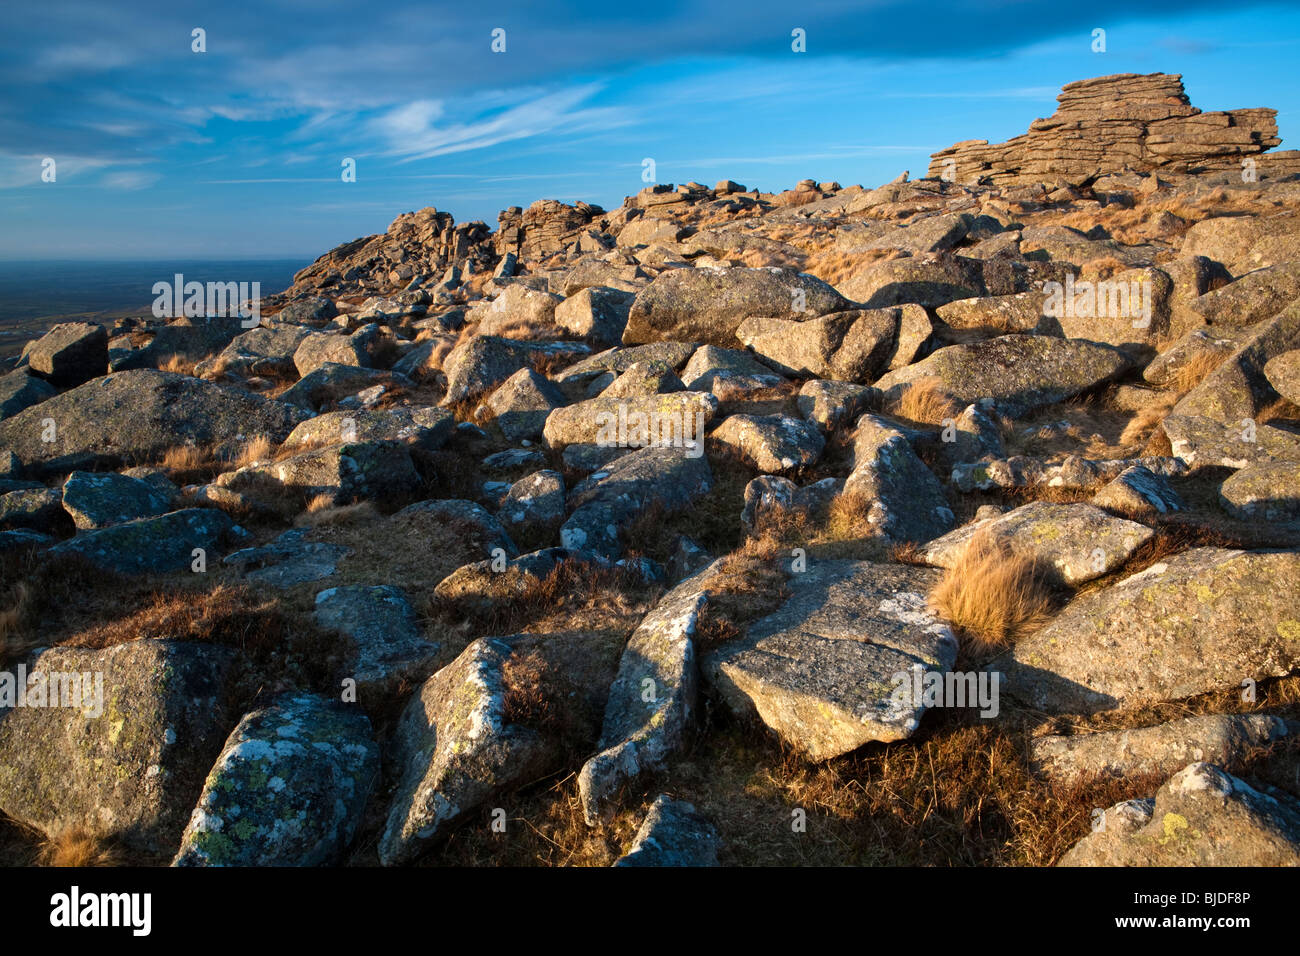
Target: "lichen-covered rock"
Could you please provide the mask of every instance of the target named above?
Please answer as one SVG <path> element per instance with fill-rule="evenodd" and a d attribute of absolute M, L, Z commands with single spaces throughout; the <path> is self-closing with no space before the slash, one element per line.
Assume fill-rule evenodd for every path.
<path fill-rule="evenodd" d="M 1270 318 L 1300 298 L 1300 262 L 1289 262 L 1252 271 L 1219 289 L 1207 292 L 1193 302 L 1190 308 L 1210 326 L 1249 326 Z"/>
<path fill-rule="evenodd" d="M 199 557 L 195 552 L 202 550 L 203 564 L 214 562 L 223 538 L 232 526 L 231 520 L 224 512 L 207 508 L 189 508 L 154 517 L 141 518 L 82 533 L 53 547 L 50 553 L 78 555 L 103 568 L 128 573 L 164 572 L 192 568 Z"/>
<path fill-rule="evenodd" d="M 268 706 L 246 714 L 229 736 L 208 777 L 172 864 L 176 866 L 317 866 L 335 863 L 350 843 L 379 768 L 379 751 L 371 737 L 370 721 L 354 707 L 306 694 L 285 695 Z"/>
<path fill-rule="evenodd" d="M 722 399 L 740 396 L 744 393 L 774 387 L 783 381 L 783 377 L 745 351 L 704 344 L 696 350 L 682 372 L 682 380 L 688 389 L 710 392 Z"/>
<path fill-rule="evenodd" d="M 602 286 L 588 286 L 572 293 L 554 309 L 554 318 L 557 325 L 572 335 L 605 345 L 618 345 L 621 341 L 635 293 L 630 291 Z"/>
<path fill-rule="evenodd" d="M 249 327 L 241 317 L 231 316 L 178 317 L 156 330 L 151 340 L 146 346 L 118 355 L 116 348 L 111 355 L 110 370 L 114 372 L 148 368 L 157 369 L 174 358 L 189 363 L 196 363 L 221 351 L 238 335 Z"/>
<path fill-rule="evenodd" d="M 380 862 L 389 866 L 413 860 L 457 824 L 499 794 L 535 780 L 560 766 L 567 746 L 587 747 L 594 743 L 598 727 L 590 717 L 601 712 L 616 666 L 623 636 L 595 632 L 566 632 L 543 635 L 520 634 L 474 640 L 453 662 L 430 677 L 405 709 L 392 738 L 392 761 L 399 780 L 378 846 Z M 541 715 L 531 713 L 525 701 L 536 693 L 567 716 L 571 739 Z M 539 669 L 511 677 L 512 665 L 532 659 Z M 516 686 L 524 678 L 529 686 Z"/>
<path fill-rule="evenodd" d="M 965 492 L 995 488 L 1025 488 L 1039 486 L 1061 489 L 1087 490 L 1114 479 L 1130 468 L 1141 467 L 1159 477 L 1182 477 L 1191 470 L 1182 459 L 1163 456 L 1150 456 L 1141 458 L 1093 460 L 1070 455 L 1059 464 L 1027 456 L 1016 456 L 1006 459 L 965 463 L 954 466 L 950 480 L 958 490 Z"/>
<path fill-rule="evenodd" d="M 943 347 L 917 363 L 889 373 L 874 384 L 889 399 L 896 399 L 913 382 L 934 377 L 948 396 L 964 406 L 984 398 L 993 398 L 1007 414 L 1017 415 L 1041 405 L 1063 401 L 1114 378 L 1129 367 L 1129 359 L 1117 348 L 1084 340 L 1060 339 L 1043 335 L 1012 334 L 976 343 Z"/>
<path fill-rule="evenodd" d="M 1285 399 L 1295 405 L 1300 405 L 1300 347 L 1275 356 L 1266 362 L 1264 368 L 1265 375 L 1270 385 Z"/>
<path fill-rule="evenodd" d="M 668 364 L 661 360 L 636 362 L 629 367 L 600 392 L 601 396 L 607 398 L 639 396 L 670 393 L 684 391 L 686 387 L 682 380 Z"/>
<path fill-rule="evenodd" d="M 25 352 L 28 364 L 32 372 L 59 387 L 77 386 L 105 374 L 108 369 L 108 333 L 103 326 L 88 322 L 58 323 L 41 338 L 28 346 Z"/>
<path fill-rule="evenodd" d="M 1288 521 L 1300 518 L 1300 459 L 1291 461 L 1258 462 L 1247 466 L 1228 477 L 1220 487 L 1220 500 L 1225 510 L 1236 519 L 1243 520 Z"/>
<path fill-rule="evenodd" d="M 309 497 L 328 495 L 339 505 L 357 499 L 371 499 L 384 496 L 410 494 L 419 489 L 421 482 L 405 442 L 387 440 L 382 441 L 359 441 L 306 451 L 285 459 L 248 466 L 220 479 L 218 483 L 238 490 L 243 482 L 262 475 L 268 476 L 286 488 L 292 488 Z"/>
<path fill-rule="evenodd" d="M 834 560 L 819 561 L 789 580 L 792 595 L 778 611 L 750 625 L 746 636 L 725 644 L 702 660 L 702 672 L 731 708 L 742 715 L 753 714 L 784 741 L 813 760 L 825 760 L 854 750 L 868 742 L 904 740 L 916 730 L 926 705 L 908 692 L 914 667 L 942 676 L 953 667 L 959 646 L 950 628 L 926 610 L 927 596 L 941 572 L 908 566 Z"/>
<path fill-rule="evenodd" d="M 1300 436 L 1270 424 L 1257 424 L 1256 416 L 1276 399 L 1277 394 L 1268 383 L 1265 367 L 1270 360 L 1295 348 L 1300 339 L 1300 302 L 1255 327 L 1239 348 L 1177 403 L 1161 424 L 1170 441 L 1173 454 L 1196 468 L 1221 466 L 1240 469 L 1252 461 L 1279 460 L 1300 460 Z"/>
<path fill-rule="evenodd" d="M 863 535 L 883 535 L 895 540 L 927 541 L 948 531 L 956 520 L 938 481 L 916 454 L 903 433 L 883 420 L 867 415 L 859 419 L 853 450 L 853 468 L 845 482 L 844 493 L 863 496 L 870 502 L 866 527 L 861 529 Z"/>
<path fill-rule="evenodd" d="M 306 539 L 310 529 L 301 528 L 285 531 L 268 545 L 242 549 L 223 558 L 223 564 L 234 567 L 245 573 L 249 581 L 283 590 L 300 584 L 325 578 L 335 573 L 339 561 L 350 553 L 350 549 L 340 545 Z"/>
<path fill-rule="evenodd" d="M 332 332 L 311 332 L 301 339 L 293 355 L 293 363 L 300 377 L 304 377 L 328 363 L 366 368 L 373 367 L 371 351 L 380 334 L 380 328 L 375 325 L 367 325 L 349 335 Z"/>
<path fill-rule="evenodd" d="M 1062 857 L 1058 866 L 1300 866 L 1300 802 L 1276 790 L 1266 794 L 1208 762 L 1196 762 L 1184 768 L 1159 789 L 1152 801 L 1129 801 L 1105 811 L 1105 826 L 1094 829 Z"/>
<path fill-rule="evenodd" d="M 485 404 L 508 441 L 519 441 L 541 437 L 548 416 L 551 411 L 566 404 L 567 400 L 558 387 L 530 368 L 523 368 L 513 374 L 495 390 Z"/>
<path fill-rule="evenodd" d="M 1066 736 L 1039 737 L 1031 740 L 1031 761 L 1036 771 L 1052 779 L 1068 783 L 1095 775 L 1132 776 L 1150 773 L 1171 775 L 1191 762 L 1203 761 L 1219 765 L 1229 765 L 1254 747 L 1261 747 L 1288 735 L 1286 720 L 1265 714 L 1206 714 L 1148 727 Z"/>
<path fill-rule="evenodd" d="M 662 794 L 656 798 L 636 835 L 631 849 L 612 865 L 620 867 L 704 867 L 717 865 L 718 838 L 716 830 L 690 803 L 674 800 Z"/>
<path fill-rule="evenodd" d="M 552 547 L 529 552 L 503 562 L 493 559 L 478 561 L 458 568 L 441 581 L 433 591 L 438 598 L 464 605 L 476 605 L 482 608 L 510 602 L 526 595 L 561 566 L 567 564 L 595 564 L 602 567 L 611 567 L 611 562 L 591 552 Z"/>
<path fill-rule="evenodd" d="M 413 384 L 402 375 L 371 368 L 330 362 L 325 362 L 280 394 L 279 401 L 311 412 L 315 412 L 369 389 L 377 387 L 406 386 Z"/>
<path fill-rule="evenodd" d="M 229 649 L 208 643 L 139 639 L 100 650 L 64 647 L 47 650 L 26 668 L 29 679 L 26 704 L 0 710 L 0 810 L 53 836 L 72 826 L 92 826 L 150 854 L 173 854 L 208 771 L 238 713 L 229 711 L 230 688 L 236 671 L 237 655 Z M 46 674 L 45 687 L 57 674 L 71 704 L 82 703 L 87 706 L 51 706 L 33 701 L 33 674 Z M 80 697 L 66 675 L 80 675 Z"/>
<path fill-rule="evenodd" d="M 308 448 L 357 442 L 400 441 L 431 451 L 441 448 L 449 438 L 455 425 L 454 416 L 446 410 L 434 407 L 412 407 L 403 406 L 380 410 L 354 409 L 326 412 L 297 425 L 284 441 L 283 448 Z"/>
<path fill-rule="evenodd" d="M 569 502 L 572 512 L 561 528 L 561 544 L 566 548 L 592 551 L 613 559 L 621 555 L 620 529 L 654 505 L 668 512 L 683 509 L 712 488 L 712 474 L 706 458 L 689 448 L 648 447 L 624 455 L 590 476 L 573 490 Z"/>
<path fill-rule="evenodd" d="M 19 369 L 0 376 L 0 422 L 25 409 L 38 404 L 56 395 L 57 391 L 53 386 L 39 377 L 29 374 L 26 369 Z"/>
<path fill-rule="evenodd" d="M 736 338 L 774 368 L 786 375 L 810 376 L 865 384 L 871 382 L 887 368 L 898 336 L 900 321 L 898 309 L 841 311 L 803 321 L 768 317 L 754 317 L 745 320 L 736 331 Z"/>
<path fill-rule="evenodd" d="M 159 515 L 167 511 L 172 497 L 148 482 L 115 473 L 77 472 L 71 473 L 62 486 L 62 505 L 79 529 L 89 530 L 140 518 Z"/>
<path fill-rule="evenodd" d="M 575 343 L 544 343 L 524 342 L 495 336 L 484 335 L 473 337 L 450 353 L 442 366 L 447 377 L 447 390 L 441 404 L 448 407 L 469 398 L 475 398 L 494 389 L 519 370 L 544 358 L 553 359 L 566 357 L 579 358 L 591 351 L 587 346 Z"/>
<path fill-rule="evenodd" d="M 262 325 L 238 335 L 216 356 L 199 362 L 193 371 L 197 377 L 215 380 L 230 376 L 268 376 L 287 377 L 299 372 L 295 363 L 296 350 L 310 331 L 299 326 L 283 324 L 279 321 L 271 325 Z"/>
<path fill-rule="evenodd" d="M 982 263 L 946 252 L 939 252 L 876 262 L 856 272 L 852 277 L 838 285 L 839 291 L 867 308 L 876 309 L 912 303 L 927 308 L 936 308 L 958 299 L 985 295 L 987 291 L 983 280 Z"/>
<path fill-rule="evenodd" d="M 635 363 L 661 361 L 674 370 L 680 369 L 697 350 L 697 343 L 662 341 L 629 348 L 611 348 L 582 360 L 558 373 L 553 379 L 562 386 L 584 385 L 607 373 L 621 374 Z"/>
<path fill-rule="evenodd" d="M 717 409 L 718 400 L 708 392 L 684 391 L 665 394 L 623 397 L 598 397 L 553 410 L 547 417 L 543 431 L 544 440 L 549 447 L 561 449 L 570 444 L 589 444 L 635 448 L 657 445 L 697 445 L 702 442 L 704 431 Z"/>
<path fill-rule="evenodd" d="M 498 518 L 509 532 L 541 533 L 557 531 L 565 517 L 565 485 L 561 473 L 551 470 L 541 470 L 512 484 L 498 511 Z"/>
<path fill-rule="evenodd" d="M 815 423 L 825 431 L 832 431 L 843 423 L 856 419 L 861 413 L 878 404 L 880 396 L 878 391 L 870 387 L 846 382 L 815 379 L 807 382 L 801 387 L 796 406 L 806 419 Z"/>
<path fill-rule="evenodd" d="M 1217 356 L 1222 359 L 1237 351 L 1248 336 L 1245 329 L 1220 327 L 1210 328 L 1201 327 L 1190 330 L 1150 362 L 1143 371 L 1143 378 L 1152 385 L 1163 386 L 1174 383 L 1181 370 L 1193 361 L 1200 362 L 1205 361 L 1202 356 Z"/>
<path fill-rule="evenodd" d="M 1111 586 L 1079 596 L 1048 625 L 1019 642 L 989 666 L 1004 673 L 1005 691 L 1048 713 L 1083 713 L 1132 708 L 1240 686 L 1241 682 L 1285 675 L 1300 665 L 1300 592 L 1290 584 L 1300 575 L 1300 553 L 1292 551 L 1245 552 L 1215 548 L 1195 548 L 1162 561 Z"/>
<path fill-rule="evenodd" d="M 52 536 L 27 529 L 13 529 L 0 532 L 0 554 L 10 551 L 35 548 L 53 544 L 55 540 Z"/>
<path fill-rule="evenodd" d="M 552 293 L 529 288 L 523 284 L 515 283 L 509 285 L 492 300 L 477 303 L 468 312 L 467 321 L 478 321 L 478 334 L 520 338 L 535 334 L 555 325 L 555 314 L 558 305 L 563 301 L 561 297 Z"/>
<path fill-rule="evenodd" d="M 786 268 L 736 268 L 716 269 L 674 269 L 666 271 L 638 293 L 630 311 L 622 342 L 629 345 L 665 340 L 690 340 L 727 347 L 736 345 L 735 330 L 745 318 L 756 315 L 799 319 L 848 309 L 851 304 L 823 280 Z"/>
<path fill-rule="evenodd" d="M 757 527 L 765 516 L 788 515 L 809 515 L 828 506 L 838 492 L 840 483 L 838 479 L 830 477 L 800 488 L 787 478 L 769 475 L 760 475 L 747 484 L 744 493 L 744 504 L 741 514 L 741 522 L 748 527 Z"/>
<path fill-rule="evenodd" d="M 1001 333 L 1043 331 L 1046 296 L 1040 289 L 1007 295 L 957 299 L 936 309 L 937 316 L 950 328 L 966 330 L 975 329 Z"/>
<path fill-rule="evenodd" d="M 366 707 L 382 703 L 402 682 L 418 683 L 427 678 L 440 649 L 438 644 L 428 641 L 413 608 L 400 588 L 389 585 L 351 585 L 325 589 L 316 595 L 314 617 L 320 627 L 345 634 L 352 642 L 356 650 L 344 668 L 346 677 L 355 681 L 356 701 Z"/>
<path fill-rule="evenodd" d="M 740 457 L 759 471 L 767 474 L 791 471 L 814 464 L 820 458 L 825 446 L 825 439 L 813 423 L 783 415 L 754 416 L 750 415 L 733 415 L 724 420 L 710 436 L 713 441 L 736 452 Z"/>
<path fill-rule="evenodd" d="M 30 489 L 19 489 L 0 494 L 0 528 L 40 531 L 51 531 L 63 515 L 61 495 L 58 490 L 38 486 Z"/>
<path fill-rule="evenodd" d="M 143 369 L 103 376 L 25 410 L 0 423 L 0 446 L 14 450 L 30 468 L 49 475 L 92 466 L 118 466 L 126 460 L 140 461 L 159 460 L 171 448 L 187 445 L 209 449 L 213 454 L 233 457 L 252 436 L 263 435 L 278 443 L 308 414 L 287 404 L 179 374 Z"/>
<path fill-rule="evenodd" d="M 587 824 L 596 825 L 611 808 L 611 801 L 624 784 L 663 767 L 666 759 L 680 748 L 694 713 L 698 681 L 695 650 L 692 640 L 707 594 L 703 587 L 711 572 L 707 568 L 676 585 L 642 620 L 623 650 L 616 678 L 610 688 L 597 753 L 585 762 L 578 776 L 579 790 Z"/>
<path fill-rule="evenodd" d="M 513 648 L 500 638 L 485 638 L 474 641 L 457 659 L 429 679 L 408 706 L 394 734 L 394 764 L 401 776 L 379 845 L 379 859 L 385 866 L 408 862 L 419 854 L 426 846 L 499 791 L 512 784 L 534 779 L 551 768 L 558 756 L 556 744 L 534 728 L 509 722 L 506 713 L 506 689 L 501 672 Z"/>
<path fill-rule="evenodd" d="M 1037 500 L 989 520 L 974 521 L 924 545 L 922 553 L 927 563 L 947 569 L 955 565 L 971 540 L 978 534 L 984 534 L 1020 553 L 1033 558 L 1050 574 L 1062 583 L 1073 587 L 1102 576 L 1124 564 L 1140 546 L 1152 538 L 1155 533 L 1145 525 L 1112 516 L 1094 505 L 1083 503 L 1055 503 Z"/>
<path fill-rule="evenodd" d="M 937 448 L 941 457 L 950 467 L 969 462 L 1000 459 L 1005 455 L 996 403 L 988 399 L 983 399 L 967 406 L 952 422 L 944 422 Z"/>
<path fill-rule="evenodd" d="M 1122 472 L 1102 488 L 1091 500 L 1094 505 L 1134 514 L 1166 514 L 1184 510 L 1185 504 L 1164 476 L 1156 474 L 1142 465 L 1133 465 Z"/>

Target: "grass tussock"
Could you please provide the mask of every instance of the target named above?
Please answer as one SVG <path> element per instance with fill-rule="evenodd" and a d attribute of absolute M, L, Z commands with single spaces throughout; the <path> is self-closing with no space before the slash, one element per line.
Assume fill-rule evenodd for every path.
<path fill-rule="evenodd" d="M 157 463 L 167 474 L 170 479 L 180 484 L 184 484 L 207 480 L 221 469 L 222 463 L 212 448 L 189 445 L 179 445 L 168 449 Z"/>
<path fill-rule="evenodd" d="M 1174 370 L 1168 386 L 1169 390 L 1181 398 L 1201 383 L 1207 376 L 1218 368 L 1228 357 L 1230 353 L 1212 350 L 1206 350 L 1194 354 Z"/>
<path fill-rule="evenodd" d="M 771 535 L 751 537 L 744 545 L 726 558 L 719 567 L 702 585 L 708 592 L 708 601 L 699 617 L 695 642 L 700 653 L 705 653 L 743 634 L 747 624 L 775 611 L 790 595 L 784 566 L 788 560 L 788 553 L 783 542 Z"/>
<path fill-rule="evenodd" d="M 177 354 L 173 354 L 157 367 L 161 371 L 193 376 L 196 364 L 193 360 L 188 360 Z"/>
<path fill-rule="evenodd" d="M 1144 447 L 1157 433 L 1164 434 L 1160 426 L 1175 404 L 1176 399 L 1170 397 L 1147 406 L 1137 412 L 1125 426 L 1119 437 L 1119 444 L 1128 449 Z"/>
<path fill-rule="evenodd" d="M 933 425 L 939 424 L 946 419 L 955 418 L 960 410 L 948 394 L 943 391 L 942 382 L 936 378 L 923 378 L 909 384 L 896 399 L 889 403 L 888 410 L 890 414 L 908 421 Z"/>
<path fill-rule="evenodd" d="M 234 470 L 274 459 L 279 446 L 267 436 L 255 436 L 245 444 L 230 463 L 230 468 Z"/>
<path fill-rule="evenodd" d="M 961 631 L 967 647 L 978 654 L 1003 649 L 1019 637 L 1046 624 L 1053 608 L 1052 592 L 1045 575 L 1034 559 L 1009 547 L 986 532 L 976 532 L 951 568 L 947 570 L 929 597 L 932 607 Z"/>
<path fill-rule="evenodd" d="M 82 826 L 72 826 L 41 842 L 38 860 L 40 865 L 50 867 L 109 867 L 122 865 L 122 859 L 116 847 L 107 839 L 90 828 Z"/>
<path fill-rule="evenodd" d="M 538 631 L 538 622 L 544 619 L 580 616 L 583 610 L 596 610 L 600 619 L 621 619 L 633 608 L 639 609 L 650 596 L 648 587 L 629 569 L 616 567 L 604 568 L 579 562 L 565 561 L 543 577 L 515 572 L 488 572 L 459 594 L 446 597 L 428 596 L 424 610 L 427 630 L 465 638 L 463 643 L 485 634 L 507 634 Z"/>
<path fill-rule="evenodd" d="M 833 286 L 845 282 L 868 267 L 879 262 L 902 257 L 901 251 L 890 249 L 874 249 L 851 253 L 832 246 L 811 253 L 805 261 L 803 271 L 822 279 Z"/>
<path fill-rule="evenodd" d="M 316 496 L 308 502 L 305 509 L 294 521 L 296 527 L 319 527 L 362 524 L 380 520 L 382 515 L 371 501 L 364 501 L 351 504 L 337 505 L 332 494 L 322 494 Z"/>
<path fill-rule="evenodd" d="M 20 657 L 36 646 L 37 636 L 34 632 L 35 613 L 39 605 L 32 588 L 24 581 L 17 581 L 10 589 L 5 603 L 0 606 L 0 661 L 7 661 Z"/>

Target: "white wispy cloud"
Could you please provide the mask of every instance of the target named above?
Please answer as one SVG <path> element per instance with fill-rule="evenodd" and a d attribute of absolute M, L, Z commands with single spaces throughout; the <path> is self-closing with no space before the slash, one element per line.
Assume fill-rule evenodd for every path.
<path fill-rule="evenodd" d="M 599 84 L 584 84 L 537 96 L 496 112 L 458 121 L 444 120 L 449 111 L 443 100 L 420 100 L 398 106 L 370 120 L 367 126 L 369 132 L 387 144 L 386 155 L 401 157 L 404 162 L 483 148 L 548 133 L 571 132 L 595 127 L 608 128 L 628 122 L 624 113 L 613 108 L 582 106 L 602 89 Z"/>

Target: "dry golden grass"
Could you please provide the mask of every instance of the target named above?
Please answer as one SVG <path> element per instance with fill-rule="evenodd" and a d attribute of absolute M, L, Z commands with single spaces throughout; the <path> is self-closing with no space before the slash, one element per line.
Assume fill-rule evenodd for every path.
<path fill-rule="evenodd" d="M 1142 409 L 1135 414 L 1125 427 L 1119 438 L 1119 444 L 1127 448 L 1143 445 L 1152 439 L 1156 433 L 1165 434 L 1159 427 L 1176 402 L 1176 398 L 1170 397 L 1164 400 L 1156 402 Z"/>
<path fill-rule="evenodd" d="M 173 354 L 164 362 L 159 365 L 159 370 L 166 372 L 170 372 L 192 376 L 197 363 L 186 359 L 179 355 Z"/>
<path fill-rule="evenodd" d="M 168 449 L 161 458 L 159 465 L 168 472 L 169 476 L 176 475 L 184 476 L 213 469 L 218 462 L 212 449 L 186 445 L 179 445 Z"/>
<path fill-rule="evenodd" d="M 1027 769 L 1022 741 L 1003 726 L 938 712 L 929 714 L 919 739 L 865 749 L 834 761 L 812 765 L 720 711 L 688 757 L 640 792 L 627 792 L 612 820 L 592 829 L 583 824 L 575 774 L 559 774 L 513 795 L 506 837 L 492 832 L 487 811 L 455 832 L 444 847 L 424 858 L 422 865 L 607 866 L 627 849 L 657 792 L 692 802 L 720 830 L 720 863 L 730 866 L 1053 865 L 1072 844 L 1089 832 L 1093 809 L 1152 794 L 1162 780 L 1149 776 L 1090 779 L 1067 787 L 1043 782 Z M 807 830 L 798 833 L 789 825 L 795 808 L 807 812 Z"/>
<path fill-rule="evenodd" d="M 1221 188 L 1208 192 L 1192 201 L 1179 197 L 1137 197 L 1137 202 L 1130 209 L 1114 204 L 1099 208 L 1064 213 L 1054 210 L 1029 217 L 1034 225 L 1042 221 L 1073 227 L 1085 232 L 1100 224 L 1114 239 L 1126 244 L 1139 244 L 1156 238 L 1169 239 L 1182 235 L 1191 225 L 1206 219 L 1229 214 L 1258 214 L 1277 211 L 1260 191 L 1229 191 Z"/>
<path fill-rule="evenodd" d="M 275 457 L 278 447 L 276 443 L 267 436 L 257 436 L 245 444 L 229 465 L 232 470 L 271 460 Z M 300 449 L 294 449 L 295 453 Z"/>
<path fill-rule="evenodd" d="M 949 418 L 955 418 L 960 410 L 955 402 L 943 391 L 942 380 L 931 377 L 919 379 L 909 384 L 896 399 L 889 404 L 888 410 L 893 416 L 914 422 L 936 425 Z"/>
<path fill-rule="evenodd" d="M 1052 594 L 1045 576 L 1032 558 L 1014 550 L 984 531 L 977 531 L 952 566 L 948 569 L 929 597 L 932 607 L 961 631 L 970 650 L 981 653 L 1002 649 L 1022 635 L 1042 626 L 1049 618 L 1053 605 Z"/>
<path fill-rule="evenodd" d="M 123 862 L 116 848 L 102 836 L 87 827 L 73 826 L 63 830 L 55 836 L 42 841 L 39 859 L 41 865 L 49 867 L 110 867 L 119 865 Z"/>
<path fill-rule="evenodd" d="M 832 501 L 828 513 L 825 533 L 830 541 L 842 541 L 860 538 L 873 532 L 868 519 L 873 503 L 870 497 L 854 492 L 845 492 L 837 495 Z"/>
<path fill-rule="evenodd" d="M 772 535 L 762 535 L 749 538 L 743 546 L 727 556 L 717 570 L 701 583 L 709 592 L 709 599 L 699 617 L 695 642 L 700 652 L 704 653 L 743 634 L 748 624 L 776 610 L 790 594 L 782 562 L 788 557 L 784 543 Z"/>
<path fill-rule="evenodd" d="M 833 246 L 829 246 L 821 250 L 811 252 L 805 260 L 803 271 L 822 279 L 834 286 L 846 281 L 874 263 L 902 257 L 902 253 L 897 250 L 887 249 L 874 249 L 857 252 L 846 252 Z"/>
<path fill-rule="evenodd" d="M 1185 395 L 1198 385 L 1224 362 L 1230 353 L 1206 350 L 1195 354 L 1175 369 L 1167 388 L 1180 397 Z"/>
<path fill-rule="evenodd" d="M 7 598 L 8 606 L 0 606 L 0 662 L 19 657 L 36 646 L 37 636 L 31 631 L 34 613 L 38 605 L 32 588 L 24 581 L 18 581 L 11 586 Z"/>
<path fill-rule="evenodd" d="M 333 495 L 323 494 L 315 497 L 307 503 L 306 509 L 295 519 L 294 524 L 298 527 L 324 527 L 367 523 L 380 520 L 382 515 L 371 501 L 365 501 L 343 505 L 335 504 Z"/>
<path fill-rule="evenodd" d="M 1081 266 L 1081 275 L 1092 281 L 1103 281 L 1129 268 L 1125 263 L 1112 256 L 1091 260 Z"/>
<path fill-rule="evenodd" d="M 1300 421 L 1300 408 L 1284 398 L 1279 398 L 1260 410 L 1255 417 L 1257 424 L 1265 424 L 1275 421 Z"/>

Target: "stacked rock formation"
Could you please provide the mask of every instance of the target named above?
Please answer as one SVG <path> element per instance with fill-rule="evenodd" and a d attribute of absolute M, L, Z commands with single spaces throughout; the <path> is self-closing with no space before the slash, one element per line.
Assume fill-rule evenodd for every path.
<path fill-rule="evenodd" d="M 399 215 L 383 234 L 360 238 L 331 250 L 294 276 L 295 287 L 301 290 L 356 291 L 378 293 L 404 287 L 413 281 L 437 276 L 451 265 L 460 265 L 474 271 L 490 267 L 495 260 L 490 229 L 481 220 L 456 225 L 451 214 L 429 207 Z"/>
<path fill-rule="evenodd" d="M 1178 74 L 1153 73 L 1103 76 L 1066 84 L 1058 98 L 1059 107 L 1053 117 L 1035 120 L 1024 134 L 995 145 L 979 139 L 957 143 L 932 155 L 928 176 L 963 182 L 987 181 L 995 185 L 1018 185 L 1056 181 L 1072 185 L 1084 185 L 1100 176 L 1125 170 L 1184 172 L 1241 167 L 1243 158 L 1256 156 L 1279 144 L 1275 110 L 1264 108 L 1203 113 L 1191 105 Z M 1300 170 L 1300 152 L 1287 150 L 1257 161 L 1262 169 L 1281 176 Z"/>
<path fill-rule="evenodd" d="M 583 202 L 570 205 L 554 200 L 539 200 L 524 210 L 512 206 L 500 214 L 496 245 L 497 253 L 502 256 L 511 253 L 524 260 L 534 260 L 562 250 L 574 240 L 605 212 L 601 207 Z"/>

